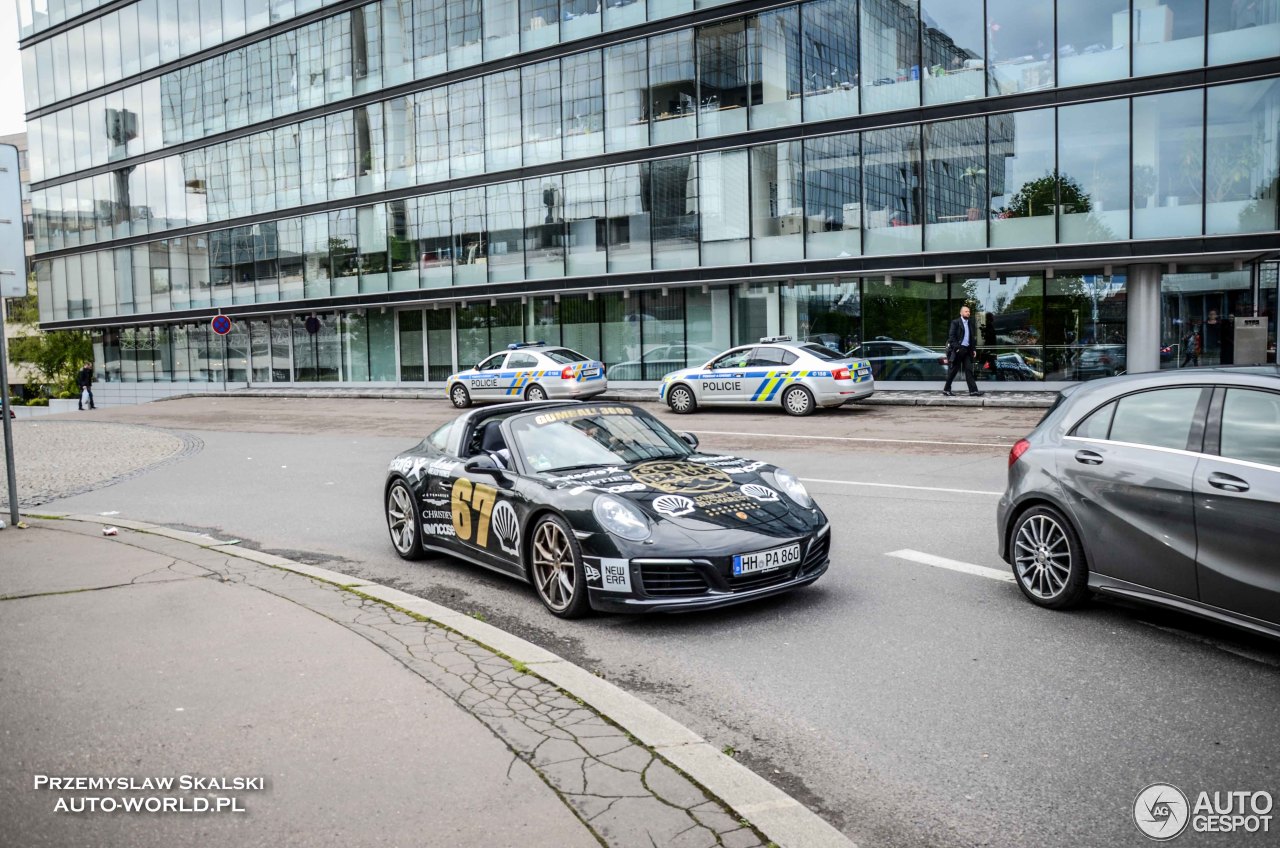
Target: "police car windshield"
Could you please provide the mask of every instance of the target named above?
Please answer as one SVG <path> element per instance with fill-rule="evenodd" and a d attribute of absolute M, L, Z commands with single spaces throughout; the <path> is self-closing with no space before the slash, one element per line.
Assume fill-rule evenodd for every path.
<path fill-rule="evenodd" d="M 622 466 L 645 460 L 687 457 L 692 449 L 660 421 L 626 407 L 584 405 L 535 414 L 531 413 L 512 418 L 511 429 L 515 449 L 534 473 L 547 474 L 581 468 L 605 466 Z"/>
<path fill-rule="evenodd" d="M 590 361 L 587 357 L 573 350 L 560 348 L 562 349 L 552 349 L 545 352 L 547 357 L 558 364 L 567 364 Z"/>
<path fill-rule="evenodd" d="M 813 344 L 806 344 L 801 346 L 802 350 L 811 355 L 824 361 L 840 361 L 848 358 L 847 356 L 824 346 Z"/>

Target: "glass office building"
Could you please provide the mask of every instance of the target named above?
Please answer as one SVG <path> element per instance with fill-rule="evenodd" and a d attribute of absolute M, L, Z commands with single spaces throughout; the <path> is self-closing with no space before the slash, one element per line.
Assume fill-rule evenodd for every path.
<path fill-rule="evenodd" d="M 884 381 L 933 381 L 949 320 L 965 301 L 979 314 L 982 378 L 1034 386 L 1188 364 L 1187 331 L 1199 328 L 1195 361 L 1231 361 L 1225 337 L 1239 316 L 1265 316 L 1273 361 L 1280 234 L 1280 0 L 743 0 L 390 0 L 323 3 L 319 0 L 18 0 L 30 138 L 35 257 L 42 326 L 91 330 L 101 380 L 128 383 L 434 385 L 508 342 L 534 338 L 568 345 L 608 363 L 616 380 L 651 380 L 733 344 L 783 332 L 874 357 Z M 220 312 L 234 319 L 230 335 L 213 335 L 209 319 Z"/>

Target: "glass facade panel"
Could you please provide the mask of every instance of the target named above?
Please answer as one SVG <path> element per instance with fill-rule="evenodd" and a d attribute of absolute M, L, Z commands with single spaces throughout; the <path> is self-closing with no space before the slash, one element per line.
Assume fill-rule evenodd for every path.
<path fill-rule="evenodd" d="M 859 343 L 862 325 L 860 284 L 858 279 L 852 278 L 782 287 L 779 291 L 782 318 L 781 332 L 799 341 L 819 344 L 840 352 L 847 352 Z"/>
<path fill-rule="evenodd" d="M 1235 365 L 1234 322 L 1236 317 L 1254 314 L 1253 292 L 1249 269 L 1235 271 L 1228 266 L 1211 265 L 1182 269 L 1177 273 L 1164 273 L 1161 278 L 1161 369 L 1169 369 L 1207 365 Z"/>
<path fill-rule="evenodd" d="M 1199 91 L 1186 91 L 1133 99 L 1133 232 L 1135 238 L 1159 238 L 1176 236 L 1199 235 L 1201 231 L 1203 185 L 1199 151 L 1203 151 L 1203 94 Z"/>
<path fill-rule="evenodd" d="M 606 226 L 604 170 L 595 170 L 564 174 L 564 214 L 567 227 L 567 271 L 570 276 L 599 275 L 606 272 Z"/>
<path fill-rule="evenodd" d="M 425 336 L 423 311 L 416 309 L 402 311 L 397 313 L 399 369 L 399 380 L 406 382 L 422 382 L 426 380 L 425 361 Z"/>
<path fill-rule="evenodd" d="M 859 5 L 861 46 L 862 111 L 869 112 L 895 110 L 920 105 L 920 77 L 919 0 L 861 0 Z"/>
<path fill-rule="evenodd" d="M 489 172 L 519 167 L 521 163 L 521 88 L 519 71 L 510 71 L 505 73 L 486 76 L 484 80 L 484 133 L 486 153 L 484 169 Z"/>
<path fill-rule="evenodd" d="M 678 157 L 650 162 L 650 198 L 653 265 L 655 269 L 682 268 L 696 267 L 699 261 L 698 177 L 696 157 Z"/>
<path fill-rule="evenodd" d="M 693 139 L 697 132 L 697 84 L 694 57 L 693 30 L 686 29 L 648 39 L 649 60 L 650 112 L 652 119 L 652 140 L 655 145 Z"/>
<path fill-rule="evenodd" d="M 529 279 L 561 277 L 565 275 L 565 252 L 566 236 L 564 214 L 564 197 L 561 176 L 550 176 L 545 178 L 526 180 L 524 184 L 524 276 Z"/>
<path fill-rule="evenodd" d="M 1278 174 L 1280 167 L 1280 80 L 1260 81 L 1209 88 L 1205 174 L 1206 234 L 1257 232 L 1277 229 Z"/>
<path fill-rule="evenodd" d="M 860 255 L 861 249 L 862 206 L 860 152 L 859 136 L 855 132 L 806 140 L 804 146 L 806 256 L 810 258 L 831 258 Z"/>
<path fill-rule="evenodd" d="M 987 177 L 990 193 L 990 227 L 992 247 L 1050 244 L 1055 241 L 1055 214 L 1058 204 L 1058 185 L 1055 146 L 1055 113 L 1052 108 L 991 116 L 987 119 L 989 139 Z"/>
<path fill-rule="evenodd" d="M 1205 0 L 1164 0 L 1157 4 L 1136 3 L 1133 12 L 1133 74 L 1139 76 L 1198 67 L 1204 62 Z"/>
<path fill-rule="evenodd" d="M 984 0 L 921 0 L 924 102 L 928 104 L 977 99 L 985 94 Z"/>
<path fill-rule="evenodd" d="M 560 0 L 520 0 L 520 35 L 521 49 L 526 51 L 548 46 L 557 43 L 560 38 Z"/>
<path fill-rule="evenodd" d="M 942 366 L 932 356 L 944 357 L 950 320 L 958 315 L 959 305 L 948 301 L 948 285 L 928 280 L 895 277 L 887 279 L 865 278 L 862 298 L 863 336 L 864 340 L 893 341 L 900 343 L 902 350 L 869 351 L 865 349 L 859 353 L 870 358 L 877 379 L 902 380 L 935 379 L 946 376 L 934 366 Z"/>
<path fill-rule="evenodd" d="M 428 352 L 428 380 L 433 381 L 445 381 L 455 368 L 454 349 L 454 311 L 446 309 L 432 309 L 425 312 Z"/>
<path fill-rule="evenodd" d="M 696 39 L 699 94 L 699 134 L 704 137 L 744 131 L 748 124 L 747 112 L 750 101 L 750 68 L 745 20 L 736 20 L 697 28 Z"/>
<path fill-rule="evenodd" d="M 891 254 L 921 251 L 922 189 L 919 127 L 900 127 L 862 134 L 863 189 L 864 193 L 864 251 L 869 254 Z"/>
<path fill-rule="evenodd" d="M 481 188 L 451 192 L 452 228 L 454 240 L 454 258 L 453 281 L 455 285 L 467 285 L 487 282 L 488 240 L 485 224 L 485 191 Z"/>
<path fill-rule="evenodd" d="M 751 64 L 750 76 L 751 94 L 750 125 L 752 129 L 797 124 L 801 119 L 801 104 L 803 67 L 799 34 L 799 7 L 792 7 L 766 12 L 748 21 L 748 48 Z"/>
<path fill-rule="evenodd" d="M 1062 107 L 1059 111 L 1058 135 L 1059 145 L 1059 168 L 1060 242 L 1106 241 L 1127 238 L 1129 234 L 1130 189 L 1129 158 L 1129 101 L 1119 100 Z"/>
<path fill-rule="evenodd" d="M 602 54 L 599 50 L 564 58 L 561 63 L 562 91 L 563 152 L 566 159 L 603 153 L 605 120 Z"/>
<path fill-rule="evenodd" d="M 720 265 L 743 264 L 749 262 L 750 212 L 748 181 L 748 152 L 742 151 L 702 154 L 699 158 L 702 265 Z"/>
<path fill-rule="evenodd" d="M 646 189 L 649 181 L 648 162 L 636 165 L 626 165 L 606 169 L 606 212 L 608 220 L 607 240 L 608 272 L 619 272 L 649 270 L 651 266 L 649 200 Z"/>
<path fill-rule="evenodd" d="M 926 189 L 928 212 L 925 230 L 925 249 L 930 251 L 980 249 L 987 246 L 987 216 L 984 208 L 989 194 L 986 163 L 986 122 L 982 117 L 924 125 L 924 137 L 927 184 Z"/>
<path fill-rule="evenodd" d="M 488 274 L 490 282 L 508 282 L 523 279 L 525 263 L 524 248 L 524 200 L 522 183 L 517 182 L 489 186 L 486 190 L 486 205 L 488 244 Z"/>
<path fill-rule="evenodd" d="M 1053 0 L 987 0 L 987 54 L 988 94 L 993 95 L 1039 90 L 1052 87 L 1055 83 L 1053 50 L 1055 22 Z"/>
<path fill-rule="evenodd" d="M 803 231 L 804 212 L 802 158 L 802 146 L 799 141 L 750 148 L 750 191 L 752 238 L 752 261 L 757 262 L 772 262 L 800 259 L 804 256 Z"/>
<path fill-rule="evenodd" d="M 1129 75 L 1130 11 L 1128 0 L 1074 0 L 1068 4 L 1057 2 L 1058 69 L 1057 74 L 1058 85 L 1072 85 L 1124 78 Z"/>
<path fill-rule="evenodd" d="M 604 50 L 605 118 L 606 149 L 610 151 L 632 149 L 646 146 L 649 142 L 648 97 L 648 60 L 645 43 L 641 41 L 608 47 Z"/>
<path fill-rule="evenodd" d="M 417 202 L 416 230 L 414 235 L 422 288 L 430 288 L 451 285 L 455 251 L 452 235 L 452 216 L 449 193 L 442 193 L 419 198 Z"/>
<path fill-rule="evenodd" d="M 521 91 L 522 125 L 515 128 L 517 138 L 523 133 L 523 158 L 526 165 L 544 164 L 561 160 L 562 116 L 560 66 L 559 59 L 525 67 L 521 72 Z"/>
<path fill-rule="evenodd" d="M 842 0 L 815 0 L 801 6 L 802 23 L 803 83 L 803 115 L 807 122 L 857 114 L 858 109 L 858 22 L 856 16 L 849 13 L 848 4 Z"/>
<path fill-rule="evenodd" d="M 1058 272 L 1057 276 L 1046 281 L 1044 330 L 1045 376 L 1047 380 L 1084 380 L 1115 375 L 1125 371 L 1127 312 L 1126 275 L 1122 273 L 1108 276 L 1096 271 Z"/>
<path fill-rule="evenodd" d="M 1208 58 L 1210 64 L 1223 64 L 1280 55 L 1280 0 L 1209 0 L 1209 28 Z"/>

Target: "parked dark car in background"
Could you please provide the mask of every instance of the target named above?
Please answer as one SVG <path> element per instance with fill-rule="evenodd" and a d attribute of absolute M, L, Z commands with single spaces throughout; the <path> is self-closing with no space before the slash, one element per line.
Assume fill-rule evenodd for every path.
<path fill-rule="evenodd" d="M 847 356 L 869 360 L 872 368 L 873 376 L 876 380 L 942 380 L 946 378 L 947 363 L 946 354 L 909 342 L 884 338 L 878 338 L 861 344 L 847 352 Z"/>
<path fill-rule="evenodd" d="M 1031 434 L 1016 443 L 1010 454 L 1008 485 L 998 507 L 999 548 L 1024 594 L 1035 604 L 1052 608 L 1074 607 L 1093 591 L 1166 606 L 1280 638 L 1280 370 L 1276 366 L 1196 368 L 1123 376 L 1068 388 Z"/>

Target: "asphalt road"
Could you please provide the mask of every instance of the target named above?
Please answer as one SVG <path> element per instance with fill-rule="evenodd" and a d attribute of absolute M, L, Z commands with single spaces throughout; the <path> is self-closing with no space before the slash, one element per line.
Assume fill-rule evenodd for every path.
<path fill-rule="evenodd" d="M 322 563 L 475 613 L 606 676 L 665 710 L 810 805 L 864 846 L 1111 846 L 1147 844 L 1132 822 L 1133 799 L 1148 783 L 1171 782 L 1186 791 L 1280 789 L 1275 751 L 1280 750 L 1280 645 L 1178 615 L 1102 601 L 1070 614 L 1046 612 L 1027 603 L 1013 584 L 888 555 L 910 550 L 998 570 L 993 511 L 1004 480 L 1008 445 L 1037 421 L 1039 410 L 854 408 L 801 420 L 753 412 L 715 412 L 671 421 L 699 434 L 707 451 L 740 453 L 782 464 L 804 478 L 834 524 L 833 565 L 822 581 L 792 595 L 718 613 L 668 617 L 603 617 L 563 623 L 544 611 L 529 588 L 448 558 L 402 563 L 388 543 L 379 499 L 388 460 L 452 414 L 443 402 L 194 399 L 103 411 L 101 418 L 190 431 L 206 442 L 200 454 L 109 488 L 49 504 L 47 510 L 116 511 L 130 518 L 235 535 L 256 547 Z M 1273 838 L 1187 834 L 1178 839 L 1184 845 L 1263 845 Z"/>

